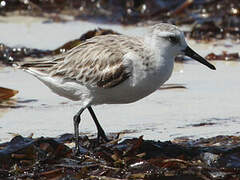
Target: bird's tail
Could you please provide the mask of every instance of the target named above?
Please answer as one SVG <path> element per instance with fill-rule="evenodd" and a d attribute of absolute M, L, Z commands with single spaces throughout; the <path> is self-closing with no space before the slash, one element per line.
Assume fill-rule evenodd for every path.
<path fill-rule="evenodd" d="M 56 64 L 57 63 L 51 60 L 41 59 L 36 60 L 32 59 L 24 59 L 24 61 L 20 62 L 14 62 L 13 61 L 12 66 L 16 68 L 21 69 L 35 76 L 45 76 L 47 73 L 48 69 L 52 67 L 52 66 Z"/>

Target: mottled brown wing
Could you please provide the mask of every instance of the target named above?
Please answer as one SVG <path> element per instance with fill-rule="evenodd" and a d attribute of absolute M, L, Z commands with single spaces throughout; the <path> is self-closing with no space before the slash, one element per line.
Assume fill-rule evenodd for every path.
<path fill-rule="evenodd" d="M 124 81 L 129 78 L 131 73 L 127 71 L 127 69 L 122 65 L 120 65 L 116 70 L 112 72 L 112 71 L 107 72 L 97 83 L 97 86 L 100 87 L 105 88 L 109 88 L 114 87 L 118 85 Z"/>
<path fill-rule="evenodd" d="M 58 76 L 65 79 L 77 80 L 80 84 L 99 87 L 104 88 L 110 88 L 114 87 L 118 85 L 130 77 L 131 73 L 130 68 L 126 66 L 123 62 L 123 58 L 127 51 L 127 50 L 122 43 L 126 43 L 130 40 L 126 36 L 110 35 L 105 36 L 101 36 L 95 37 L 80 45 L 68 52 L 65 57 L 63 61 L 55 65 L 49 70 L 49 74 L 54 77 Z M 116 37 L 118 39 L 116 42 Z"/>

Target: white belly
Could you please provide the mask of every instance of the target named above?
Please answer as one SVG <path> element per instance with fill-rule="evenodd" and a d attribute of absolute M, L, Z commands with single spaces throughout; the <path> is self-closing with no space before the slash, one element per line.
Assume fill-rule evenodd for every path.
<path fill-rule="evenodd" d="M 92 91 L 93 98 L 92 100 L 92 104 L 116 104 L 131 103 L 141 99 L 149 95 L 159 88 L 162 84 L 168 80 L 171 75 L 173 67 L 173 64 L 168 67 L 163 67 L 159 69 L 154 72 L 146 72 L 142 71 L 142 75 L 141 73 L 132 74 L 134 75 L 128 79 L 124 82 L 115 87 L 107 89 L 101 89 L 99 88 Z"/>

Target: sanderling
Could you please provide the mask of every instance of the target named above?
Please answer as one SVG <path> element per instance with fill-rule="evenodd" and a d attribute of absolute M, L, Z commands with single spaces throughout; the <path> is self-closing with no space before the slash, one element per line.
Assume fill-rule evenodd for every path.
<path fill-rule="evenodd" d="M 131 103 L 143 98 L 152 93 L 168 80 L 173 70 L 174 62 L 174 57 L 179 54 L 187 55 L 214 70 L 216 68 L 191 49 L 186 43 L 183 32 L 175 26 L 170 24 L 160 23 L 148 28 L 148 30 L 144 37 L 133 37 L 125 35 L 105 35 L 94 37 L 63 54 L 43 60 L 19 63 L 18 67 L 30 73 L 36 77 L 51 89 L 55 93 L 59 95 L 75 101 L 81 101 L 82 105 L 80 110 L 74 117 L 74 133 L 76 141 L 75 153 L 79 151 L 79 130 L 80 116 L 85 109 L 88 109 L 96 125 L 98 132 L 98 141 L 100 137 L 107 141 L 107 138 L 104 131 L 100 125 L 91 106 L 102 104 L 114 104 Z"/>

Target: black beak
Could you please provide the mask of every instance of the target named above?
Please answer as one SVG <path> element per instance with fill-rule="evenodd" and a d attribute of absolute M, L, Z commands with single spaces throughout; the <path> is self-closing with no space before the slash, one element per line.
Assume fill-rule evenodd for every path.
<path fill-rule="evenodd" d="M 187 47 L 185 50 L 182 51 L 186 54 L 185 55 L 190 57 L 205 65 L 211 69 L 214 70 L 216 70 L 215 66 L 211 64 L 206 60 L 194 51 L 188 46 Z"/>

